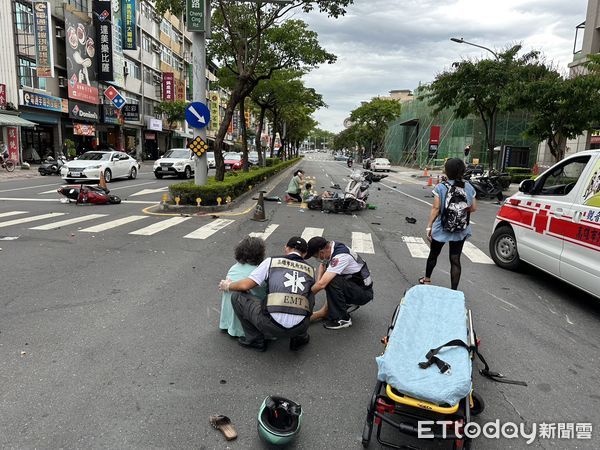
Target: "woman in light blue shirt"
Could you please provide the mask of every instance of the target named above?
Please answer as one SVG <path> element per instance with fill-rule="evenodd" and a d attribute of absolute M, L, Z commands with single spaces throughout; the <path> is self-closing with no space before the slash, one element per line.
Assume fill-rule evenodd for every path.
<path fill-rule="evenodd" d="M 264 242 L 261 238 L 253 237 L 246 237 L 235 247 L 235 258 L 237 262 L 229 270 L 226 278 L 235 281 L 247 278 L 250 274 L 265 258 L 265 246 Z M 226 332 L 230 335 L 236 337 L 244 336 L 244 332 L 240 322 L 233 310 L 231 302 L 231 292 L 223 292 L 222 299 L 220 322 L 220 327 L 221 331 Z M 266 298 L 266 288 L 263 286 L 257 286 L 249 291 L 251 294 L 261 299 Z"/>
<path fill-rule="evenodd" d="M 461 159 L 451 158 L 445 162 L 445 171 L 448 181 L 437 185 L 433 190 L 434 200 L 426 230 L 427 236 L 430 241 L 430 253 L 427 260 L 425 276 L 419 279 L 419 284 L 430 284 L 432 273 L 436 265 L 438 257 L 445 243 L 449 243 L 449 254 L 451 269 L 451 288 L 456 290 L 460 281 L 461 271 L 460 259 L 465 240 L 471 235 L 471 227 L 470 223 L 464 229 L 452 232 L 446 230 L 442 221 L 442 216 L 446 199 L 450 187 L 463 188 L 466 195 L 467 211 L 469 215 L 476 211 L 475 190 L 471 184 L 463 180 L 465 165 Z"/>

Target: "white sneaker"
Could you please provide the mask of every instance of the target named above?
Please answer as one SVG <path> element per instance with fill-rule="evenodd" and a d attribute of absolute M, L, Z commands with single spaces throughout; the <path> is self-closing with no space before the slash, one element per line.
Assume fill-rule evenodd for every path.
<path fill-rule="evenodd" d="M 334 320 L 329 320 L 325 321 L 323 325 L 326 329 L 335 330 L 349 327 L 352 325 L 352 321 L 350 317 L 346 320 L 342 319 Z"/>

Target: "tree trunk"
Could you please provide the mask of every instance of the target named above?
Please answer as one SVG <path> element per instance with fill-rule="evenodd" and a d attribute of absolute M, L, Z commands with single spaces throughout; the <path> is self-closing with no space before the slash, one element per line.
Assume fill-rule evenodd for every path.
<path fill-rule="evenodd" d="M 240 123 L 242 138 L 242 145 L 243 171 L 248 173 L 249 169 L 248 153 L 247 130 L 245 120 L 245 98 L 247 97 L 242 97 L 239 104 Z"/>
<path fill-rule="evenodd" d="M 276 128 L 277 116 L 275 113 L 273 116 L 271 143 L 270 144 L 270 157 L 273 158 L 274 156 L 274 149 L 276 134 Z"/>
<path fill-rule="evenodd" d="M 489 153 L 489 157 L 488 166 L 490 171 L 492 171 L 494 167 L 495 141 L 496 137 L 496 133 L 497 111 L 495 110 L 492 114 L 489 121 L 489 129 L 490 127 L 488 146 Z"/>
<path fill-rule="evenodd" d="M 260 110 L 258 127 L 256 132 L 255 143 L 256 148 L 258 153 L 259 166 L 263 168 L 266 164 L 265 159 L 266 154 L 263 153 L 263 149 L 261 145 L 261 138 L 262 132 L 264 125 L 264 120 L 266 112 L 266 107 L 261 106 L 261 110 Z"/>

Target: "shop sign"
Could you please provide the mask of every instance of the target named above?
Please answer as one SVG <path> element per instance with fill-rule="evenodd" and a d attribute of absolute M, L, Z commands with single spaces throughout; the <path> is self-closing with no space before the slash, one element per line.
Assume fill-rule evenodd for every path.
<path fill-rule="evenodd" d="M 103 120 L 104 123 L 120 125 L 124 123 L 123 117 L 120 113 L 120 110 L 111 104 L 102 104 Z"/>
<path fill-rule="evenodd" d="M 112 0 L 94 0 L 93 7 L 94 24 L 97 32 L 96 41 L 99 46 L 97 54 L 98 76 L 98 80 L 105 81 L 113 81 L 114 77 L 113 58 L 113 41 L 112 36 L 113 32 L 112 17 Z"/>
<path fill-rule="evenodd" d="M 124 68 L 123 45 L 123 25 L 121 9 L 121 0 L 112 0 L 113 13 L 112 17 L 113 27 L 113 50 L 114 52 L 112 56 L 113 64 L 113 84 L 123 88 L 125 84 Z"/>
<path fill-rule="evenodd" d="M 175 101 L 174 73 L 170 72 L 164 72 L 162 77 L 163 81 L 163 101 Z"/>
<path fill-rule="evenodd" d="M 34 33 L 36 52 L 36 75 L 43 78 L 54 77 L 53 44 L 54 33 L 51 30 L 51 7 L 49 1 L 34 1 L 33 5 L 34 15 Z"/>
<path fill-rule="evenodd" d="M 98 122 L 100 117 L 99 116 L 99 110 L 97 105 L 93 105 L 81 102 L 76 102 L 69 99 L 69 117 L 73 119 L 82 120 L 93 122 Z"/>
<path fill-rule="evenodd" d="M 186 18 L 187 30 L 190 31 L 201 32 L 205 31 L 204 8 L 204 0 L 186 0 Z"/>
<path fill-rule="evenodd" d="M 9 158 L 18 163 L 19 161 L 19 136 L 17 127 L 6 127 L 7 131 L 8 141 L 8 146 Z"/>
<path fill-rule="evenodd" d="M 150 117 L 147 117 L 146 121 L 146 125 L 149 130 L 160 131 L 162 131 L 163 127 L 162 121 L 159 119 L 154 118 Z"/>
<path fill-rule="evenodd" d="M 124 121 L 129 122 L 140 122 L 139 104 L 125 104 L 121 110 L 122 116 L 123 114 Z"/>
<path fill-rule="evenodd" d="M 77 123 L 73 123 L 73 129 L 74 135 L 85 136 L 95 136 L 95 125 Z"/>
<path fill-rule="evenodd" d="M 124 27 L 123 45 L 123 49 L 130 50 L 136 50 L 136 20 L 135 13 L 136 11 L 135 0 L 123 0 L 122 5 L 122 11 Z"/>
<path fill-rule="evenodd" d="M 182 80 L 176 80 L 175 84 L 176 86 L 176 100 L 181 101 L 185 101 L 185 82 Z"/>
<path fill-rule="evenodd" d="M 21 99 L 20 104 L 24 106 L 52 111 L 61 113 L 67 111 L 63 111 L 63 99 L 61 98 L 39 93 L 31 92 L 24 90 L 21 91 Z"/>
<path fill-rule="evenodd" d="M 6 85 L 4 84 L 0 84 L 0 109 L 5 109 L 7 105 L 6 92 Z"/>
<path fill-rule="evenodd" d="M 144 134 L 144 138 L 147 140 L 156 140 L 156 137 L 155 133 L 151 132 L 145 132 Z"/>
<path fill-rule="evenodd" d="M 210 98 L 209 107 L 212 120 L 209 124 L 209 129 L 212 131 L 216 131 L 221 123 L 220 116 L 220 95 L 216 92 L 210 92 Z"/>
<path fill-rule="evenodd" d="M 69 5 L 65 5 L 66 49 L 67 56 L 68 92 L 69 99 L 81 101 L 88 103 L 95 104 L 99 104 L 96 71 L 97 71 L 95 33 L 94 28 L 89 17 L 82 13 L 77 11 Z"/>

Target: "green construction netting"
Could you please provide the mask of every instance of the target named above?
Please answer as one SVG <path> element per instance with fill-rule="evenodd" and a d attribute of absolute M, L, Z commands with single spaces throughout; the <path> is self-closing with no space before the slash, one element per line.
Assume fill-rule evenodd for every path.
<path fill-rule="evenodd" d="M 482 121 L 479 117 L 472 116 L 462 119 L 456 118 L 452 110 L 446 110 L 434 116 L 432 107 L 428 105 L 426 101 L 416 99 L 411 102 L 403 104 L 402 112 L 400 118 L 390 123 L 385 136 L 384 147 L 386 156 L 392 163 L 423 168 L 427 165 L 431 167 L 442 166 L 445 158 L 456 157 L 464 158 L 464 149 L 467 145 L 471 146 L 470 160 L 478 159 L 481 164 L 487 165 L 488 153 L 485 138 L 485 129 Z M 497 119 L 496 147 L 507 145 L 530 147 L 531 151 L 529 159 L 531 165 L 536 161 L 538 142 L 524 137 L 523 132 L 526 127 L 529 113 L 522 111 L 501 114 Z M 438 151 L 434 159 L 429 159 L 429 140 L 431 127 L 436 125 L 441 127 L 440 140 Z M 497 150 L 495 158 L 500 158 L 500 151 Z M 494 166 L 498 166 L 496 159 Z"/>

